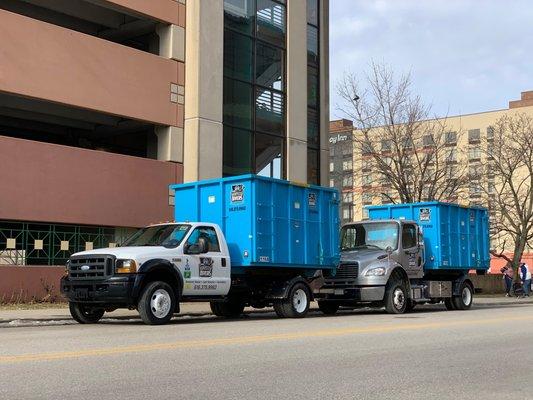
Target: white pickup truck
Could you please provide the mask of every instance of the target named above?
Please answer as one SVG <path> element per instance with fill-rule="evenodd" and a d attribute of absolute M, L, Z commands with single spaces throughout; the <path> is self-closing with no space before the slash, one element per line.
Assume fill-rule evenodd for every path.
<path fill-rule="evenodd" d="M 226 317 L 235 317 L 241 314 L 247 305 L 259 308 L 273 305 L 277 314 L 282 317 L 304 317 L 308 311 L 313 291 L 310 284 L 321 274 L 310 275 L 305 268 L 264 268 L 251 274 L 232 275 L 232 266 L 227 243 L 223 233 L 217 224 L 198 222 L 185 222 L 154 225 L 142 228 L 120 247 L 84 251 L 72 255 L 68 261 L 66 275 L 61 281 L 61 291 L 68 298 L 72 317 L 80 323 L 97 323 L 105 312 L 120 308 L 137 309 L 143 321 L 148 324 L 163 324 L 169 321 L 175 313 L 179 313 L 179 301 L 209 301 L 214 315 Z"/>

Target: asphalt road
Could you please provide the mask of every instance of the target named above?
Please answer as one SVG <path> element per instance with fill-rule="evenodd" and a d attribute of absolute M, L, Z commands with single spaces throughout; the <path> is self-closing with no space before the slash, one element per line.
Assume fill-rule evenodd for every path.
<path fill-rule="evenodd" d="M 378 311 L 343 312 L 338 316 L 327 317 L 314 313 L 301 321 L 276 319 L 273 314 L 252 314 L 229 322 L 209 317 L 176 319 L 166 326 L 146 326 L 135 320 L 113 320 L 93 326 L 72 325 L 5 328 L 0 329 L 0 399 L 9 399 L 335 399 L 533 399 L 533 303 L 510 306 L 481 307 L 465 312 L 446 312 L 442 306 L 434 306 L 401 316 L 391 316 Z"/>

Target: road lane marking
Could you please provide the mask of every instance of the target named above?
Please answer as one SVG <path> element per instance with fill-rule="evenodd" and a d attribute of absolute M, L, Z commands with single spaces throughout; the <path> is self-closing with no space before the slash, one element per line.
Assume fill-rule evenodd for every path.
<path fill-rule="evenodd" d="M 443 322 L 412 324 L 400 324 L 378 325 L 360 328 L 344 328 L 266 335 L 245 336 L 229 338 L 222 338 L 147 344 L 139 344 L 127 346 L 61 352 L 26 354 L 0 356 L 0 364 L 7 364 L 36 361 L 49 361 L 98 356 L 107 356 L 131 353 L 140 353 L 164 350 L 170 350 L 196 348 L 206 348 L 220 346 L 265 343 L 279 341 L 315 338 L 336 337 L 370 333 L 386 333 L 413 330 L 447 328 L 462 326 L 469 326 L 484 325 L 533 320 L 533 316 L 524 316 L 522 317 L 513 317 L 476 320 Z"/>

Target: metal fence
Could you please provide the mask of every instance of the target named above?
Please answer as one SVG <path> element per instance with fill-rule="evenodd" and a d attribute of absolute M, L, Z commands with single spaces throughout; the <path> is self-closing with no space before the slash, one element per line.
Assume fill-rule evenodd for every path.
<path fill-rule="evenodd" d="M 0 221 L 0 264 L 25 265 L 63 265 L 71 254 L 81 251 L 107 247 L 113 247 L 120 244 L 132 230 L 125 228 L 102 227 L 39 223 L 12 221 Z"/>

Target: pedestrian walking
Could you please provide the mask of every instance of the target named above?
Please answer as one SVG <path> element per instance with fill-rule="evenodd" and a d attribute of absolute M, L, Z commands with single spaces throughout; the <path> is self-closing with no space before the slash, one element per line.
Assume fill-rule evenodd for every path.
<path fill-rule="evenodd" d="M 525 263 L 521 263 L 520 268 L 520 270 L 522 282 L 524 293 L 524 297 L 529 297 L 530 292 L 532 275 L 528 265 Z"/>
<path fill-rule="evenodd" d="M 511 297 L 511 293 L 513 282 L 514 274 L 513 269 L 510 263 L 509 262 L 503 267 L 502 267 L 500 271 L 503 275 L 506 291 L 506 297 Z"/>

